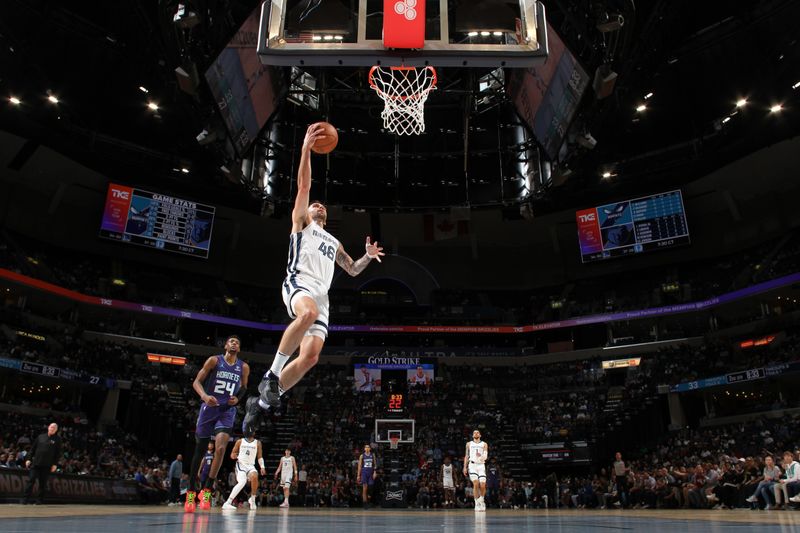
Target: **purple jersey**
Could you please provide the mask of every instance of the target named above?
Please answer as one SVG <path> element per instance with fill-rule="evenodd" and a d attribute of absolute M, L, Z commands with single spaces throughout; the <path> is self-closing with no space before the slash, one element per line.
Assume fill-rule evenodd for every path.
<path fill-rule="evenodd" d="M 200 479 L 205 480 L 208 475 L 214 457 L 214 453 L 207 451 L 205 455 L 202 460 L 202 463 L 200 473 Z"/>
<path fill-rule="evenodd" d="M 216 398 L 219 404 L 222 406 L 226 405 L 229 399 L 237 394 L 241 386 L 243 363 L 239 358 L 232 366 L 225 361 L 224 355 L 216 355 L 217 363 L 214 369 L 206 379 L 204 387 L 206 393 Z"/>

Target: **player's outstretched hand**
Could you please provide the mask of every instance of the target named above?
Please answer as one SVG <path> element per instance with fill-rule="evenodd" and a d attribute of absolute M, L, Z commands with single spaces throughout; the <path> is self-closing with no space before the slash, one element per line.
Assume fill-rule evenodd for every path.
<path fill-rule="evenodd" d="M 206 395 L 203 399 L 203 401 L 207 406 L 211 407 L 215 407 L 219 405 L 218 401 L 216 397 L 210 395 Z"/>
<path fill-rule="evenodd" d="M 371 242 L 371 238 L 367 235 L 365 246 L 366 253 L 369 257 L 373 259 L 377 259 L 378 262 L 382 262 L 380 258 L 381 256 L 385 256 L 385 253 L 383 253 L 383 247 L 380 247 L 377 241 L 373 244 Z"/>
<path fill-rule="evenodd" d="M 310 124 L 307 130 L 303 144 L 303 150 L 310 150 L 313 145 L 318 138 L 324 133 L 324 128 L 320 123 Z"/>

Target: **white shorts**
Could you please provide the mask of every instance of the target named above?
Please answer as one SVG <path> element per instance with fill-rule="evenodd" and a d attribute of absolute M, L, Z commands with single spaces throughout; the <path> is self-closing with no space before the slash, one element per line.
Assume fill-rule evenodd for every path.
<path fill-rule="evenodd" d="M 325 340 L 328 334 L 329 312 L 329 301 L 327 293 L 321 293 L 315 290 L 315 286 L 309 283 L 304 283 L 300 277 L 293 281 L 287 278 L 283 281 L 282 288 L 282 298 L 290 318 L 295 319 L 297 315 L 294 309 L 295 302 L 299 296 L 306 296 L 311 298 L 316 304 L 318 311 L 318 316 L 314 323 L 305 333 L 306 336 L 313 335 L 321 338 Z"/>
<path fill-rule="evenodd" d="M 486 481 L 485 464 L 481 463 L 470 463 L 468 469 L 469 477 L 471 481 L 479 481 L 484 482 Z"/>
<path fill-rule="evenodd" d="M 281 478 L 280 486 L 286 488 L 290 488 L 292 484 L 292 478 L 291 476 L 287 477 L 283 476 Z"/>
<path fill-rule="evenodd" d="M 236 478 L 238 483 L 241 483 L 243 481 L 247 481 L 248 477 L 251 472 L 257 472 L 256 466 L 242 465 L 237 462 L 236 469 Z"/>
<path fill-rule="evenodd" d="M 443 488 L 446 490 L 454 490 L 454 486 L 453 479 L 451 478 L 444 478 L 443 483 Z"/>

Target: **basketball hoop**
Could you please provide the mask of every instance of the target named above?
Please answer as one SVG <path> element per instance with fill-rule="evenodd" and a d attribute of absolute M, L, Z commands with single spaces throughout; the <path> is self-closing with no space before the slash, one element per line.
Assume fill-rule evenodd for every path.
<path fill-rule="evenodd" d="M 399 436 L 391 436 L 390 439 L 390 448 L 394 450 L 398 449 L 398 444 L 400 439 Z"/>
<path fill-rule="evenodd" d="M 383 99 L 385 106 L 381 114 L 386 129 L 398 135 L 417 135 L 425 131 L 424 114 L 424 105 L 430 92 L 436 88 L 437 78 L 435 69 L 429 65 L 423 68 L 409 67 L 404 66 L 387 68 L 374 65 L 370 70 L 368 78 L 370 86 Z"/>

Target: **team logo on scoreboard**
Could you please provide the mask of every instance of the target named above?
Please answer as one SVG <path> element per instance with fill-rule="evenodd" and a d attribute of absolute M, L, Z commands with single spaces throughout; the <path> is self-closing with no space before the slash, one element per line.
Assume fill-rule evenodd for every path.
<path fill-rule="evenodd" d="M 411 21 L 415 20 L 417 16 L 417 12 L 415 8 L 417 4 L 417 0 L 401 0 L 395 3 L 394 8 L 395 12 L 399 15 L 403 15 L 407 20 Z"/>
<path fill-rule="evenodd" d="M 578 215 L 580 222 L 592 222 L 596 221 L 596 214 L 594 213 L 587 213 L 589 214 L 584 214 Z"/>
<path fill-rule="evenodd" d="M 116 198 L 124 200 L 130 200 L 130 192 L 128 191 L 112 188 L 111 190 L 112 198 Z"/>

